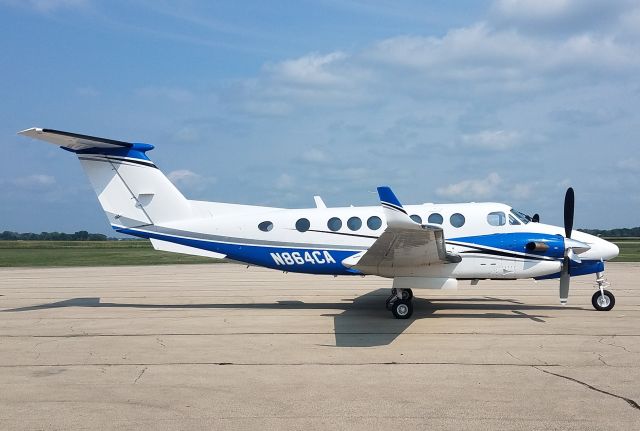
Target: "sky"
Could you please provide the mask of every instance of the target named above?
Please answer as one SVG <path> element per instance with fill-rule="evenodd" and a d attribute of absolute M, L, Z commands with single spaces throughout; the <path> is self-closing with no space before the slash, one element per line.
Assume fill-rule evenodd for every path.
<path fill-rule="evenodd" d="M 377 205 L 376 186 L 390 185 L 403 203 L 501 201 L 529 213 L 540 213 L 543 222 L 561 225 L 564 193 L 569 185 L 576 190 L 576 226 L 590 229 L 640 226 L 640 3 L 626 0 L 367 1 L 355 0 L 230 1 L 98 0 L 0 0 L 0 230 L 25 232 L 86 230 L 113 233 L 76 158 L 56 147 L 15 135 L 22 128 L 44 127 L 157 146 L 148 154 L 188 198 L 295 208 L 313 206 L 313 195 L 321 195 L 328 206 Z"/>

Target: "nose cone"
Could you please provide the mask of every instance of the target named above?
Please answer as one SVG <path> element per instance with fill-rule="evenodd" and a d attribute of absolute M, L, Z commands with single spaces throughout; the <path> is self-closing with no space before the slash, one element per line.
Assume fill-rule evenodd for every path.
<path fill-rule="evenodd" d="M 603 260 L 610 260 L 618 256 L 619 252 L 618 246 L 610 242 L 605 240 L 601 240 L 601 241 L 598 245 L 598 252 Z"/>

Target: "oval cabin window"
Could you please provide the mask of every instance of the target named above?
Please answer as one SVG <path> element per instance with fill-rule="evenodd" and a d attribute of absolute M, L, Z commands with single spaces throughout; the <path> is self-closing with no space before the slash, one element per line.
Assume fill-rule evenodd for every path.
<path fill-rule="evenodd" d="M 296 229 L 300 232 L 305 232 L 310 228 L 310 224 L 309 220 L 305 218 L 302 218 L 297 221 L 295 225 Z"/>

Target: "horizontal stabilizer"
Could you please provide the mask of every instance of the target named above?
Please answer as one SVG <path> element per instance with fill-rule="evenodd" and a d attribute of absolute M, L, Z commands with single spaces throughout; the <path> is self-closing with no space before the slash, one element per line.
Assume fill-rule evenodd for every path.
<path fill-rule="evenodd" d="M 156 239 L 150 239 L 153 246 L 156 250 L 178 253 L 183 254 L 200 256 L 213 258 L 218 259 L 223 259 L 227 255 L 223 254 L 210 251 L 187 246 L 173 243 Z"/>
<path fill-rule="evenodd" d="M 153 149 L 153 145 L 145 144 L 132 143 L 68 132 L 43 128 L 31 128 L 18 132 L 18 134 L 45 141 L 52 144 L 74 151 L 80 151 L 92 148 L 111 149 L 127 149 L 131 148 L 143 151 L 147 151 Z"/>

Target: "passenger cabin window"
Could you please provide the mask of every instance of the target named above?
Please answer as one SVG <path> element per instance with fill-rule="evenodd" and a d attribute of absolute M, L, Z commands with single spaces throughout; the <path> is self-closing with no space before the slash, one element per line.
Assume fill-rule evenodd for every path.
<path fill-rule="evenodd" d="M 377 216 L 372 216 L 368 218 L 367 222 L 367 226 L 372 230 L 378 230 L 382 225 L 382 220 Z"/>
<path fill-rule="evenodd" d="M 333 217 L 328 220 L 327 225 L 327 226 L 330 230 L 335 232 L 340 230 L 342 227 L 342 222 L 340 218 L 336 217 Z"/>
<path fill-rule="evenodd" d="M 443 217 L 441 214 L 437 213 L 432 213 L 428 218 L 428 223 L 433 224 L 443 224 Z"/>
<path fill-rule="evenodd" d="M 415 214 L 411 215 L 410 214 L 410 218 L 414 221 L 419 224 L 422 224 L 422 219 L 419 215 Z"/>
<path fill-rule="evenodd" d="M 296 223 L 295 225 L 296 229 L 300 232 L 306 232 L 310 227 L 310 223 L 308 219 L 304 218 L 300 218 Z"/>
<path fill-rule="evenodd" d="M 264 232 L 268 232 L 272 230 L 273 228 L 273 223 L 270 221 L 262 221 L 258 226 L 259 230 L 260 230 Z"/>
<path fill-rule="evenodd" d="M 451 225 L 457 228 L 459 228 L 463 226 L 465 222 L 465 217 L 461 214 L 459 213 L 455 213 L 451 215 L 450 220 Z"/>
<path fill-rule="evenodd" d="M 490 225 L 495 226 L 502 226 L 506 224 L 506 217 L 504 212 L 499 211 L 497 212 L 490 212 L 487 216 L 487 221 Z"/>
<path fill-rule="evenodd" d="M 356 231 L 360 229 L 362 225 L 362 220 L 358 217 L 352 217 L 348 219 L 347 224 L 348 228 L 353 231 Z"/>

